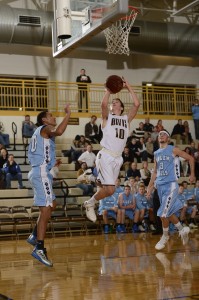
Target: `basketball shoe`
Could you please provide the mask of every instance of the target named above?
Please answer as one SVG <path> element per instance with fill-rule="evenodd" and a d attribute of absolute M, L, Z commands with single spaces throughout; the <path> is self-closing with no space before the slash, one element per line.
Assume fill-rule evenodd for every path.
<path fill-rule="evenodd" d="M 183 229 L 179 231 L 179 236 L 180 236 L 184 246 L 185 245 L 188 243 L 189 237 L 188 235 L 190 231 L 190 229 L 187 225 L 186 227 L 183 227 Z"/>
<path fill-rule="evenodd" d="M 53 266 L 52 262 L 49 261 L 47 255 L 46 249 L 37 249 L 35 246 L 34 250 L 33 250 L 31 255 L 39 261 L 45 265 L 49 267 L 52 267 Z"/>
<path fill-rule="evenodd" d="M 166 245 L 169 239 L 169 236 L 162 235 L 162 236 L 159 242 L 155 245 L 155 249 L 158 250 L 162 250 Z"/>
<path fill-rule="evenodd" d="M 37 238 L 32 234 L 30 234 L 30 235 L 26 241 L 33 246 L 36 246 L 37 240 Z"/>
<path fill-rule="evenodd" d="M 95 209 L 95 203 L 93 202 L 94 203 L 89 203 L 89 199 L 88 201 L 85 201 L 84 204 L 85 209 L 87 218 L 93 222 L 96 222 L 97 217 L 96 216 L 95 211 L 94 207 Z"/>

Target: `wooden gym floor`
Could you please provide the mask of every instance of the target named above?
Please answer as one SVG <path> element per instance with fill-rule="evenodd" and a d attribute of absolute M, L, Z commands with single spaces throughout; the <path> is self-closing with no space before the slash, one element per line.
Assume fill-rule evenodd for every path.
<path fill-rule="evenodd" d="M 176 233 L 172 235 L 166 248 L 162 252 L 158 252 L 153 248 L 161 236 L 152 236 L 151 233 L 134 235 L 130 233 L 123 235 L 109 234 L 111 235 L 99 235 L 64 237 L 51 238 L 46 240 L 46 244 L 48 251 L 48 255 L 54 264 L 53 268 L 49 268 L 36 261 L 30 254 L 32 247 L 23 240 L 0 240 L 0 294 L 8 297 L 0 296 L 0 299 L 29 300 L 66 300 L 70 299 L 79 300 L 118 300 L 133 299 L 140 300 L 144 299 L 149 300 L 158 299 L 199 299 L 199 230 L 195 230 L 190 235 L 190 239 L 187 245 L 183 246 L 180 239 Z"/>

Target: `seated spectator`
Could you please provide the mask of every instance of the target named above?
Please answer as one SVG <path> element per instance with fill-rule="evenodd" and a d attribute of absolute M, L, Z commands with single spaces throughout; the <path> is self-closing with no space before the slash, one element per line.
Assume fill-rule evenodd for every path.
<path fill-rule="evenodd" d="M 134 158 L 134 162 L 136 157 L 137 162 L 141 162 L 142 156 L 143 156 L 142 152 L 140 148 L 141 147 L 139 142 L 134 138 L 132 138 L 130 142 L 129 142 L 127 146 L 128 146 L 131 154 Z M 144 158 L 145 160 L 145 155 Z"/>
<path fill-rule="evenodd" d="M 92 145 L 87 145 L 86 151 L 82 153 L 80 157 L 79 156 L 78 161 L 81 165 L 82 162 L 86 162 L 88 168 L 94 168 L 95 166 L 96 155 L 92 152 Z"/>
<path fill-rule="evenodd" d="M 199 179 L 197 179 L 195 184 L 194 193 L 195 199 L 198 204 L 199 204 Z"/>
<path fill-rule="evenodd" d="M 154 126 L 153 130 L 151 134 L 151 138 L 153 143 L 156 142 L 156 141 L 158 137 L 158 133 L 159 135 L 157 126 Z"/>
<path fill-rule="evenodd" d="M 139 217 L 138 218 L 138 222 L 135 222 L 134 220 L 133 231 L 134 233 L 141 231 L 141 232 L 146 231 L 150 228 L 153 232 L 155 230 L 154 223 L 154 217 L 153 212 L 152 201 L 148 200 L 145 195 L 146 193 L 145 186 L 144 184 L 140 184 L 139 187 L 138 192 L 135 196 L 134 194 L 134 200 L 136 204 L 136 209 L 138 212 Z M 148 222 L 144 219 L 148 218 L 149 220 L 149 228 L 148 227 Z"/>
<path fill-rule="evenodd" d="M 180 160 L 180 164 L 182 172 L 181 173 L 183 177 L 186 177 L 190 175 L 190 168 L 189 161 L 185 160 L 185 159 L 181 157 L 179 158 Z M 187 147 L 183 150 L 188 154 L 191 155 L 191 152 L 189 147 Z"/>
<path fill-rule="evenodd" d="M 151 172 L 148 168 L 148 162 L 146 161 L 142 163 L 142 168 L 140 169 L 141 179 L 144 183 L 145 186 L 148 186 L 151 176 Z"/>
<path fill-rule="evenodd" d="M 93 116 L 92 114 L 90 122 L 88 122 L 85 126 L 85 136 L 90 142 L 95 144 L 98 143 L 99 143 L 98 126 L 96 123 L 97 118 L 94 114 Z"/>
<path fill-rule="evenodd" d="M 134 219 L 135 210 L 136 206 L 135 202 L 133 199 L 133 195 L 131 192 L 130 186 L 126 185 L 124 189 L 124 192 L 119 195 L 118 202 L 117 222 L 116 228 L 116 232 L 119 233 L 124 233 L 126 232 L 125 221 L 125 216 L 132 220 Z"/>
<path fill-rule="evenodd" d="M 156 127 L 157 127 L 157 131 L 159 132 L 163 130 L 164 130 L 164 128 L 162 124 L 162 120 L 158 120 Z"/>
<path fill-rule="evenodd" d="M 177 124 L 174 127 L 172 131 L 171 136 L 172 139 L 176 139 L 176 144 L 178 145 L 182 143 L 188 144 L 188 140 L 185 134 L 185 128 L 183 124 L 182 123 L 182 119 L 179 119 Z"/>
<path fill-rule="evenodd" d="M 22 136 L 23 142 L 24 144 L 24 139 L 31 138 L 36 128 L 36 126 L 30 119 L 30 115 L 26 115 L 25 118 L 25 119 L 22 123 Z"/>
<path fill-rule="evenodd" d="M 143 126 L 143 130 L 145 131 L 145 138 L 149 138 L 147 137 L 150 136 L 153 131 L 154 125 L 150 123 L 150 119 L 148 117 L 147 119 L 146 117 L 145 122 Z"/>
<path fill-rule="evenodd" d="M 76 163 L 78 159 L 81 155 L 81 154 L 87 150 L 87 146 L 90 145 L 90 142 L 86 139 L 84 135 L 81 135 L 79 140 L 76 144 L 76 147 L 74 143 L 71 147 L 71 159 L 72 163 Z"/>
<path fill-rule="evenodd" d="M 183 194 L 185 195 L 186 199 L 186 200 L 191 199 L 193 198 L 194 192 L 194 188 L 190 188 L 188 185 L 188 182 L 187 181 L 183 181 L 182 184 L 182 185 L 184 189 Z"/>
<path fill-rule="evenodd" d="M 87 140 L 86 139 L 84 135 L 76 135 L 74 141 L 73 139 L 72 144 L 70 148 L 71 149 L 66 150 L 62 150 L 63 156 L 65 157 L 69 157 L 69 161 L 73 163 L 76 163 L 77 160 L 81 154 L 85 151 L 85 147 L 89 144 L 91 143 Z"/>
<path fill-rule="evenodd" d="M 10 146 L 10 143 L 9 134 L 3 133 L 5 130 L 4 126 L 2 122 L 0 122 L 0 144 L 1 144 L 7 148 L 11 147 Z"/>
<path fill-rule="evenodd" d="M 183 124 L 185 131 L 184 130 L 185 139 L 185 143 L 190 144 L 191 144 L 191 143 L 193 140 L 189 127 L 188 121 L 184 121 Z"/>
<path fill-rule="evenodd" d="M 126 172 L 129 169 L 130 163 L 134 161 L 134 158 L 131 152 L 130 151 L 129 147 L 126 146 L 124 149 L 124 152 L 123 150 L 122 154 L 123 161 L 122 168 L 120 168 Z"/>
<path fill-rule="evenodd" d="M 130 167 L 127 171 L 125 179 L 127 180 L 131 177 L 133 177 L 136 179 L 134 180 L 140 181 L 141 176 L 140 172 L 137 168 L 137 164 L 136 162 L 132 162 Z"/>
<path fill-rule="evenodd" d="M 184 189 L 183 193 L 182 193 L 185 197 L 184 205 L 181 211 L 181 213 L 180 218 L 183 223 L 186 219 L 186 214 L 188 214 L 190 215 L 190 219 L 189 226 L 190 228 L 194 229 L 198 227 L 196 224 L 195 218 L 197 213 L 197 205 L 193 204 L 189 205 L 189 201 L 191 200 L 191 201 L 195 199 L 195 197 L 194 192 L 195 192 L 194 188 L 188 188 L 188 183 L 185 181 L 183 181 L 182 185 Z"/>
<path fill-rule="evenodd" d="M 108 222 L 108 218 L 112 218 L 116 220 L 117 216 L 118 206 L 118 194 L 116 191 L 114 194 L 99 201 L 99 206 L 98 213 L 103 216 L 104 226 L 104 233 L 107 234 L 110 232 L 110 227 Z M 118 180 L 117 183 L 118 185 Z"/>
<path fill-rule="evenodd" d="M 5 175 L 2 169 L 3 169 L 4 164 L 7 162 L 8 158 L 8 150 L 6 148 L 2 148 L 0 151 L 0 189 L 2 189 L 6 188 L 6 184 Z"/>
<path fill-rule="evenodd" d="M 150 158 L 152 163 L 153 161 L 154 163 L 154 144 L 151 137 L 150 136 L 147 140 L 146 144 L 147 158 Z"/>
<path fill-rule="evenodd" d="M 13 154 L 9 154 L 8 157 L 8 161 L 4 164 L 3 169 L 4 174 L 5 172 L 6 184 L 6 188 L 9 189 L 11 188 L 11 181 L 16 180 L 18 181 L 18 187 L 19 189 L 23 189 L 24 187 L 22 181 L 22 175 L 20 167 L 16 162 L 14 159 L 14 155 Z"/>
<path fill-rule="evenodd" d="M 136 194 L 138 191 L 138 184 L 139 180 L 138 182 L 134 177 L 130 177 L 129 179 L 124 182 L 124 186 L 129 185 L 131 189 L 131 193 L 134 194 Z"/>
<path fill-rule="evenodd" d="M 115 189 L 114 196 L 115 194 L 118 199 L 119 194 L 123 192 L 124 190 L 122 186 L 121 185 L 121 180 L 122 179 L 118 178 L 115 183 Z"/>
<path fill-rule="evenodd" d="M 194 156 L 197 151 L 198 151 L 195 145 L 195 142 L 192 141 L 189 147 L 190 149 L 191 155 Z"/>
<path fill-rule="evenodd" d="M 80 169 L 77 172 L 77 182 L 78 182 L 76 186 L 83 190 L 83 195 L 85 196 L 90 195 L 88 196 L 92 196 L 94 192 L 94 187 L 91 182 L 93 181 L 91 179 L 95 180 L 93 179 L 95 178 L 91 178 L 92 172 L 92 170 L 90 169 L 88 169 L 86 162 L 82 162 L 81 165 Z"/>
<path fill-rule="evenodd" d="M 140 157 L 142 161 L 147 161 L 147 154 L 146 147 L 145 143 L 144 138 L 140 138 L 140 141 L 138 142 L 139 148 L 139 157 Z M 140 160 L 139 158 L 139 162 L 141 162 Z"/>
<path fill-rule="evenodd" d="M 139 127 L 133 130 L 130 136 L 133 138 L 136 138 L 134 139 L 138 140 L 142 137 L 145 138 L 145 132 L 143 128 L 144 126 L 143 122 L 140 122 L 139 125 Z"/>

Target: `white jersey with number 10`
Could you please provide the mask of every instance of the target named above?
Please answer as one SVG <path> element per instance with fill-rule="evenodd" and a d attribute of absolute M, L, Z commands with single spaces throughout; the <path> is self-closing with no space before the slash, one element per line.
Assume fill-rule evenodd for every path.
<path fill-rule="evenodd" d="M 106 125 L 102 130 L 103 134 L 103 137 L 100 144 L 105 148 L 111 151 L 120 155 L 121 155 L 123 151 L 126 144 L 127 139 L 129 135 L 129 126 L 128 119 L 127 115 L 121 116 L 119 116 L 110 114 L 109 113 L 108 118 Z"/>

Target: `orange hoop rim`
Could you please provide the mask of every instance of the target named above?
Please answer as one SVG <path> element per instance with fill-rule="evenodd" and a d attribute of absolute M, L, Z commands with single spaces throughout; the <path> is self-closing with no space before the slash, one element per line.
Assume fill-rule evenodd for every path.
<path fill-rule="evenodd" d="M 134 18 L 134 14 L 130 14 L 132 15 L 127 15 L 124 17 L 120 18 L 120 20 L 129 20 L 133 18 Z M 133 6 L 128 6 L 129 10 L 133 11 L 135 11 L 133 12 L 137 14 L 141 12 L 136 8 Z"/>

